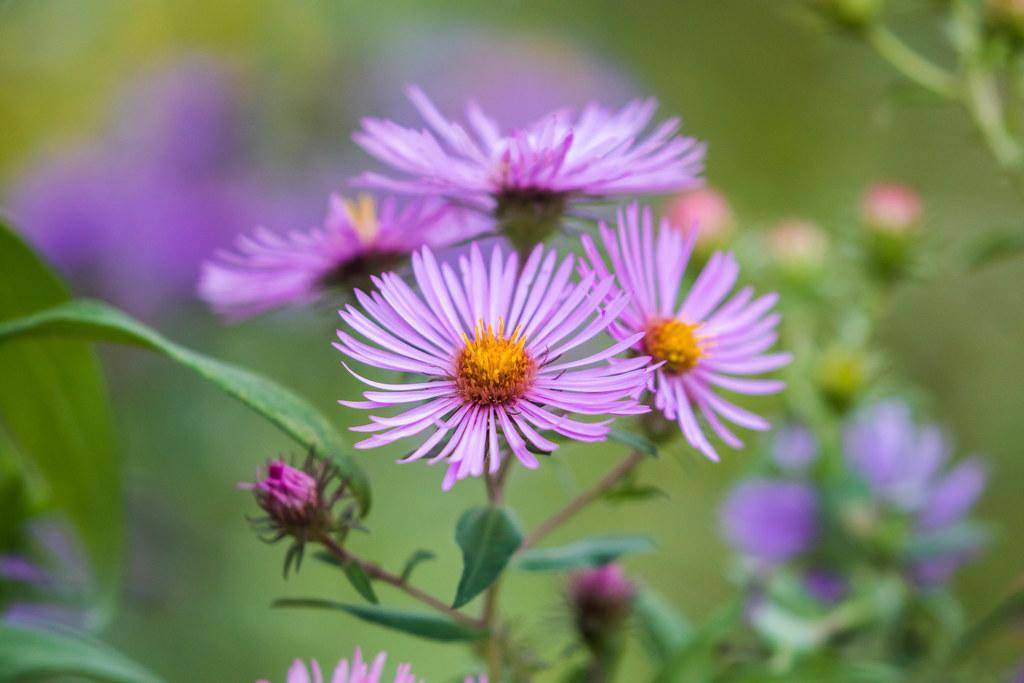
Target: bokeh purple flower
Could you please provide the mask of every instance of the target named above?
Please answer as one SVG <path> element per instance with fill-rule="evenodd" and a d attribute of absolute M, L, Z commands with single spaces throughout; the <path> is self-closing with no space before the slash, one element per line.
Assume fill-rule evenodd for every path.
<path fill-rule="evenodd" d="M 805 471 L 818 456 L 819 445 L 817 439 L 811 431 L 803 425 L 796 423 L 788 423 L 779 427 L 774 439 L 771 452 L 775 464 L 781 469 L 788 472 L 796 473 Z"/>
<path fill-rule="evenodd" d="M 378 290 L 368 295 L 358 290 L 354 293 L 362 310 L 350 304 L 339 312 L 345 323 L 367 341 L 339 329 L 336 348 L 347 356 L 371 367 L 426 376 L 425 382 L 381 383 L 349 371 L 372 388 L 362 401 L 342 401 L 342 405 L 365 410 L 420 404 L 392 417 L 372 415 L 370 424 L 354 427 L 354 431 L 374 433 L 354 446 L 373 449 L 430 430 L 430 436 L 400 462 L 410 462 L 429 456 L 429 463 L 449 461 L 443 487 L 447 490 L 462 478 L 497 472 L 503 456 L 499 434 L 525 468 L 539 467 L 534 451 L 552 453 L 559 445 L 540 434 L 548 430 L 577 441 L 604 441 L 611 421 L 581 422 L 570 415 L 632 415 L 648 411 L 634 399 L 647 381 L 647 357 L 608 362 L 643 336 L 635 335 L 572 360 L 565 357 L 607 328 L 627 303 L 623 297 L 608 299 L 614 288 L 614 277 L 591 274 L 574 283 L 571 278 L 576 259 L 570 254 L 559 263 L 557 253 L 538 244 L 520 270 L 518 253 L 507 254 L 496 245 L 487 260 L 475 242 L 459 261 L 457 271 L 449 264 L 439 264 L 428 246 L 413 255 L 412 266 L 419 294 L 392 272 L 372 279 Z"/>
<path fill-rule="evenodd" d="M 963 522 L 985 488 L 988 472 L 978 457 L 967 458 L 948 471 L 944 471 L 950 456 L 949 444 L 936 425 L 917 426 L 908 405 L 898 400 L 885 400 L 871 406 L 850 421 L 844 432 L 844 451 L 849 466 L 864 482 L 877 500 L 909 515 L 913 522 L 915 535 L 924 536 L 940 534 Z M 941 583 L 976 552 L 976 548 L 967 547 L 923 559 L 911 571 L 925 583 Z"/>
<path fill-rule="evenodd" d="M 663 219 L 655 237 L 652 213 L 634 203 L 618 214 L 617 232 L 602 223 L 599 229 L 611 269 L 588 234 L 582 240 L 593 273 L 602 278 L 613 273 L 630 301 L 608 331 L 618 340 L 635 340 L 630 347 L 660 363 L 653 380 L 654 405 L 666 418 L 677 421 L 688 442 L 712 460 L 720 459 L 697 420 L 698 411 L 718 437 L 736 449 L 744 444 L 723 422 L 722 418 L 737 425 L 756 430 L 768 430 L 769 424 L 764 418 L 730 402 L 719 393 L 720 389 L 743 394 L 772 394 L 785 388 L 781 380 L 745 377 L 779 369 L 791 361 L 790 353 L 766 353 L 776 343 L 779 314 L 771 312 L 778 296 L 772 293 L 755 299 L 750 286 L 730 296 L 739 274 L 739 266 L 733 254 L 716 252 L 679 303 L 683 278 L 697 236 L 683 234 Z"/>
<path fill-rule="evenodd" d="M 820 506 L 817 494 L 811 486 L 799 482 L 765 479 L 755 479 L 741 483 L 731 491 L 720 511 L 720 519 L 723 536 L 740 553 L 763 564 L 772 565 L 788 561 L 810 549 L 818 535 Z"/>

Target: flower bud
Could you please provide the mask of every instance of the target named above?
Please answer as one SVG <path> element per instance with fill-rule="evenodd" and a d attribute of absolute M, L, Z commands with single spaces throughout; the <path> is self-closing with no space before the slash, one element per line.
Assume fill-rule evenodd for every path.
<path fill-rule="evenodd" d="M 923 206 L 919 194 L 909 186 L 893 183 L 878 183 L 869 187 L 862 198 L 861 213 L 864 224 L 872 231 L 896 236 L 910 234 L 917 228 L 922 215 Z"/>
<path fill-rule="evenodd" d="M 816 6 L 831 19 L 846 28 L 858 30 L 868 25 L 876 19 L 884 5 L 884 0 L 817 0 Z"/>
<path fill-rule="evenodd" d="M 346 496 L 347 487 L 337 468 L 327 460 L 310 453 L 299 468 L 280 459 L 268 461 L 265 467 L 257 469 L 257 481 L 239 483 L 238 488 L 252 491 L 259 506 L 266 513 L 266 517 L 252 520 L 266 541 L 273 543 L 287 537 L 293 538 L 293 544 L 286 557 L 285 568 L 286 576 L 292 563 L 299 567 L 305 542 L 331 535 L 343 535 L 356 524 L 357 518 L 354 506 L 348 506 L 339 515 L 334 512 L 335 505 Z"/>
<path fill-rule="evenodd" d="M 1004 32 L 1010 36 L 1019 40 L 1024 39 L 1024 0 L 986 0 L 986 17 L 988 25 L 993 29 L 1000 32 Z"/>
<path fill-rule="evenodd" d="M 824 353 L 817 368 L 817 384 L 825 400 L 839 413 L 846 413 L 855 403 L 866 385 L 868 377 L 868 360 L 862 351 L 843 347 L 833 347 Z"/>
<path fill-rule="evenodd" d="M 821 270 L 828 250 L 828 237 L 814 222 L 795 218 L 781 221 L 766 234 L 766 249 L 774 263 L 787 274 L 803 279 Z"/>
<path fill-rule="evenodd" d="M 706 254 L 723 245 L 728 239 L 735 227 L 733 211 L 723 194 L 710 187 L 703 187 L 676 195 L 666 206 L 666 216 L 670 223 L 688 235 L 691 231 L 697 231 L 697 250 Z"/>
<path fill-rule="evenodd" d="M 570 575 L 567 590 L 567 595 L 576 628 L 582 640 L 593 653 L 603 655 L 610 649 L 615 649 L 624 624 L 630 613 L 637 588 L 625 575 L 618 564 L 609 564 L 601 567 L 579 571 Z"/>

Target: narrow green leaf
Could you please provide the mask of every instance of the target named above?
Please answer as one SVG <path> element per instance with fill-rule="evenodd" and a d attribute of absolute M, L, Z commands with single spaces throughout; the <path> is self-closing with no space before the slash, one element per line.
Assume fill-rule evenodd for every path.
<path fill-rule="evenodd" d="M 375 593 L 369 578 L 358 563 L 350 561 L 342 565 L 343 572 L 351 584 L 364 599 L 373 604 L 377 604 L 379 601 Z"/>
<path fill-rule="evenodd" d="M 651 457 L 658 457 L 658 447 L 654 442 L 640 435 L 614 427 L 608 433 L 608 439 L 628 446 L 631 448 Z"/>
<path fill-rule="evenodd" d="M 436 559 L 436 554 L 431 551 L 421 549 L 414 552 L 407 561 L 401 573 L 401 578 L 404 583 L 409 580 L 414 570 L 420 563 L 431 560 Z"/>
<path fill-rule="evenodd" d="M 75 636 L 46 631 L 40 631 L 0 623 L 0 681 L 47 679 L 68 676 L 72 676 L 113 683 L 160 683 L 162 679 L 127 658 L 105 644 Z"/>
<path fill-rule="evenodd" d="M 240 367 L 211 358 L 170 341 L 157 332 L 125 314 L 99 301 L 76 300 L 24 317 L 0 323 L 0 342 L 33 335 L 70 337 L 104 341 L 141 347 L 158 353 L 192 370 L 267 419 L 300 443 L 332 458 L 348 480 L 364 514 L 370 508 L 370 493 L 368 481 L 363 471 L 347 453 L 348 447 L 340 435 L 320 412 L 304 399 L 267 378 Z"/>
<path fill-rule="evenodd" d="M 274 607 L 302 607 L 335 610 L 345 612 L 362 620 L 424 638 L 439 641 L 473 641 L 484 637 L 486 632 L 457 623 L 448 618 L 427 613 L 370 605 L 359 605 L 316 599 L 280 599 L 274 602 Z"/>
<path fill-rule="evenodd" d="M 1024 587 L 1018 587 L 1002 600 L 991 610 L 971 626 L 963 635 L 952 649 L 949 664 L 955 662 L 958 657 L 969 654 L 973 648 L 987 639 L 1002 628 L 1024 619 Z"/>
<path fill-rule="evenodd" d="M 604 565 L 626 554 L 651 552 L 656 546 L 648 537 L 641 536 L 621 535 L 619 536 L 602 536 L 589 538 L 563 546 L 548 548 L 535 548 L 523 552 L 517 560 L 517 567 L 527 571 L 560 571 Z"/>
<path fill-rule="evenodd" d="M 8 449 L 49 495 L 49 503 L 65 515 L 86 552 L 95 584 L 95 595 L 88 596 L 97 608 L 96 616 L 102 621 L 112 608 L 120 577 L 123 542 L 123 524 L 121 472 L 114 445 L 113 424 L 104 380 L 94 349 L 82 341 L 50 339 L 14 342 L 0 347 L 0 421 L 12 448 Z M 67 288 L 16 233 L 0 222 L 0 326 L 9 326 L 11 321 L 69 300 Z"/>
<path fill-rule="evenodd" d="M 470 509 L 459 519 L 456 530 L 456 541 L 462 550 L 464 565 L 453 606 L 457 608 L 467 603 L 493 583 L 504 569 L 523 541 L 519 524 L 509 511 L 502 508 L 490 506 Z"/>
<path fill-rule="evenodd" d="M 968 244 L 965 260 L 968 267 L 974 269 L 982 268 L 992 263 L 1024 254 L 1024 230 L 1017 228 L 1012 229 L 997 229 L 986 232 Z"/>
<path fill-rule="evenodd" d="M 693 637 L 694 627 L 662 596 L 650 588 L 643 588 L 637 593 L 634 603 L 634 614 L 643 634 L 643 639 L 649 650 L 662 663 L 667 660 L 687 642 Z"/>

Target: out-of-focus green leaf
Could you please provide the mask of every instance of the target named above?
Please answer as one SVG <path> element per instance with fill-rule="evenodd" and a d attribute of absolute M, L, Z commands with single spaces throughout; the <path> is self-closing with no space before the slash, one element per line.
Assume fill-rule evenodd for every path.
<path fill-rule="evenodd" d="M 650 652 L 660 661 L 665 661 L 682 647 L 693 635 L 693 626 L 671 605 L 661 595 L 649 588 L 643 588 L 637 593 L 634 603 L 634 614 L 643 634 L 643 639 Z"/>
<path fill-rule="evenodd" d="M 17 456 L 25 460 L 26 471 L 45 488 L 51 503 L 65 515 L 86 550 L 96 584 L 98 615 L 105 615 L 112 604 L 120 576 L 123 537 L 123 523 L 120 469 L 113 446 L 113 429 L 106 388 L 96 356 L 90 345 L 82 341 L 55 339 L 19 339 L 0 346 L 0 420 Z M 63 283 L 12 230 L 0 223 L 0 326 L 9 327 L 17 320 L 66 301 L 70 297 Z"/>
<path fill-rule="evenodd" d="M 968 245 L 965 261 L 969 268 L 977 269 L 1006 258 L 1010 258 L 1024 254 L 1024 229 L 993 230 L 985 233 Z"/>
<path fill-rule="evenodd" d="M 88 300 L 76 300 L 23 317 L 0 322 L 0 342 L 34 335 L 81 338 L 137 346 L 159 353 L 195 372 L 254 410 L 300 443 L 332 458 L 348 481 L 364 513 L 370 508 L 369 483 L 363 471 L 347 453 L 346 443 L 325 417 L 309 402 L 271 380 L 243 368 L 211 358 L 177 344 L 125 314 L 101 302 Z"/>
<path fill-rule="evenodd" d="M 614 427 L 609 432 L 608 439 L 628 446 L 649 456 L 654 457 L 658 457 L 658 449 L 656 444 L 650 440 L 640 435 Z"/>
<path fill-rule="evenodd" d="M 705 624 L 695 631 L 693 635 L 665 661 L 654 679 L 655 683 L 674 683 L 678 681 L 706 681 L 711 679 L 715 666 L 715 652 L 718 646 L 729 634 L 743 613 L 743 600 L 735 600 L 719 608 Z"/>
<path fill-rule="evenodd" d="M 566 545 L 550 548 L 534 548 L 523 552 L 517 560 L 517 567 L 527 571 L 561 571 L 606 564 L 626 554 L 651 552 L 656 546 L 649 537 L 629 535 L 618 536 L 602 536 L 589 538 Z"/>
<path fill-rule="evenodd" d="M 274 602 L 274 607 L 300 607 L 335 610 L 345 612 L 362 620 L 428 639 L 440 641 L 473 641 L 484 637 L 486 632 L 457 623 L 448 618 L 427 613 L 383 607 L 374 605 L 359 605 L 316 599 L 281 599 Z"/>
<path fill-rule="evenodd" d="M 465 604 L 491 585 L 499 576 L 522 543 L 522 534 L 519 524 L 509 511 L 499 507 L 490 506 L 471 509 L 464 513 L 456 525 L 456 541 L 462 550 L 464 565 L 453 606 L 457 608 Z"/>
<path fill-rule="evenodd" d="M 1024 619 L 1024 586 L 1020 586 L 1003 599 L 990 611 L 971 626 L 967 630 L 952 649 L 949 662 L 954 662 L 960 656 L 969 654 L 971 650 L 1000 629 L 1008 625 Z"/>
<path fill-rule="evenodd" d="M 431 551 L 420 549 L 413 553 L 406 562 L 401 573 L 401 578 L 403 582 L 408 581 L 411 577 L 414 570 L 420 563 L 431 560 L 436 559 L 436 554 Z"/>
<path fill-rule="evenodd" d="M 907 543 L 905 550 L 905 554 L 909 560 L 918 560 L 958 553 L 976 551 L 988 543 L 991 538 L 991 533 L 987 527 L 977 523 L 965 522 L 929 533 L 920 533 L 913 536 Z"/>
<path fill-rule="evenodd" d="M 105 644 L 79 637 L 52 632 L 29 629 L 0 623 L 0 681 L 53 679 L 57 677 L 72 676 L 114 683 L 159 683 L 163 680 Z"/>

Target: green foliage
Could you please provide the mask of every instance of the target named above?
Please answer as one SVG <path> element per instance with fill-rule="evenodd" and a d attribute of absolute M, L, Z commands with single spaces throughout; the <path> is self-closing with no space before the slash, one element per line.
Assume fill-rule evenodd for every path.
<path fill-rule="evenodd" d="M 368 480 L 362 470 L 347 453 L 346 443 L 326 418 L 309 402 L 271 380 L 243 368 L 211 358 L 177 344 L 125 314 L 99 301 L 79 300 L 69 302 L 19 318 L 0 323 L 0 341 L 31 335 L 83 338 L 136 346 L 159 353 L 195 372 L 267 419 L 301 444 L 333 459 L 350 485 L 365 515 L 369 509 L 371 500 Z"/>
<path fill-rule="evenodd" d="M 375 593 L 369 578 L 359 564 L 353 561 L 349 561 L 342 565 L 343 572 L 351 584 L 364 599 L 373 604 L 377 604 L 379 601 Z"/>
<path fill-rule="evenodd" d="M 499 507 L 490 506 L 471 509 L 464 513 L 458 522 L 456 530 L 456 540 L 463 553 L 464 567 L 458 586 L 453 606 L 457 608 L 467 603 L 491 585 L 498 577 L 522 543 L 522 534 L 519 524 L 510 511 Z"/>
<path fill-rule="evenodd" d="M 633 606 L 634 615 L 643 636 L 643 641 L 653 656 L 659 661 L 664 661 L 681 648 L 693 635 L 693 626 L 671 605 L 661 595 L 649 588 L 643 588 L 636 595 Z"/>
<path fill-rule="evenodd" d="M 653 457 L 658 457 L 658 448 L 656 444 L 650 440 L 637 434 L 614 427 L 609 431 L 608 440 L 623 444 L 644 454 Z"/>
<path fill-rule="evenodd" d="M 403 582 L 407 582 L 411 577 L 413 572 L 418 565 L 423 562 L 435 559 L 437 555 L 431 551 L 421 549 L 414 552 L 406 562 L 400 575 Z"/>
<path fill-rule="evenodd" d="M 0 681 L 50 679 L 54 677 L 71 676 L 113 683 L 160 683 L 162 679 L 133 662 L 105 644 L 83 638 L 47 631 L 39 631 L 0 623 Z"/>
<path fill-rule="evenodd" d="M 428 613 L 369 605 L 359 605 L 316 599 L 280 599 L 274 602 L 274 607 L 303 607 L 334 610 L 345 612 L 362 620 L 424 638 L 439 641 L 471 641 L 486 637 L 486 632 L 459 624 L 447 618 Z"/>
<path fill-rule="evenodd" d="M 517 561 L 517 567 L 527 571 L 560 571 L 604 565 L 626 554 L 653 552 L 655 545 L 649 537 L 629 535 L 610 535 L 587 538 L 564 546 L 549 548 L 536 548 L 524 551 Z"/>
<path fill-rule="evenodd" d="M 88 343 L 70 340 L 12 340 L 0 347 L 0 418 L 15 455 L 24 459 L 27 472 L 40 482 L 48 495 L 48 503 L 62 512 L 70 522 L 86 550 L 96 582 L 98 604 L 104 612 L 111 606 L 119 580 L 123 540 L 120 469 L 113 445 L 113 429 L 106 388 L 96 355 Z M 0 223 L 0 327 L 8 328 L 15 320 L 66 301 L 70 296 L 62 282 L 11 229 Z"/>

